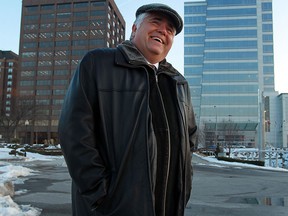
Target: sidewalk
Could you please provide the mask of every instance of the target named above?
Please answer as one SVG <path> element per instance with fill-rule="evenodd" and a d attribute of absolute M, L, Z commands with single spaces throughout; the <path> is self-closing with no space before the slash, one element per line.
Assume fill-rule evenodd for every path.
<path fill-rule="evenodd" d="M 15 185 L 15 191 L 22 190 L 27 190 L 27 193 L 16 195 L 13 199 L 17 204 L 24 205 L 31 205 L 32 207 L 42 209 L 41 216 L 72 216 L 71 207 L 71 199 L 70 194 L 71 184 L 71 180 L 67 170 L 66 164 L 65 164 L 63 159 L 58 159 L 53 161 L 36 161 L 25 163 L 25 166 L 39 172 L 37 175 L 31 176 L 23 184 L 19 184 Z"/>

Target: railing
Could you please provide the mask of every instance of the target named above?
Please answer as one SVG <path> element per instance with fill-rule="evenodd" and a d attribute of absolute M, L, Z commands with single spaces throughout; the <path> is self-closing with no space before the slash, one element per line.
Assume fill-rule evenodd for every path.
<path fill-rule="evenodd" d="M 258 151 L 260 150 L 256 149 L 242 148 L 244 149 L 236 149 L 231 151 L 230 157 L 243 159 L 246 160 L 258 160 L 261 158 L 260 153 L 264 154 L 265 162 L 265 164 L 268 163 L 268 166 L 277 168 L 280 167 L 284 168 L 288 168 L 288 150 L 286 149 L 270 149 Z"/>

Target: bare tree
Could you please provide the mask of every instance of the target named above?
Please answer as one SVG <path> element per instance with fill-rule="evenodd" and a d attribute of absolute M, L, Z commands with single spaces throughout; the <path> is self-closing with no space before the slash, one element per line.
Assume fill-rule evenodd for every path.
<path fill-rule="evenodd" d="M 33 117 L 33 113 L 35 112 L 35 107 L 33 101 L 31 97 L 24 96 L 18 97 L 19 96 L 14 96 L 12 100 L 13 107 L 10 113 L 7 113 L 4 109 L 4 108 L 3 104 L 0 104 L 1 109 L 0 112 L 0 128 L 2 134 L 3 132 L 3 137 L 6 141 L 10 142 L 11 138 L 12 138 L 16 128 L 19 126 L 24 125 L 25 119 L 29 118 L 30 119 L 34 118 Z"/>

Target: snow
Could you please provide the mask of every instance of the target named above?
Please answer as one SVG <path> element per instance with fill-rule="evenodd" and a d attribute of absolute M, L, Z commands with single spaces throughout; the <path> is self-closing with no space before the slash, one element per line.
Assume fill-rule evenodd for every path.
<path fill-rule="evenodd" d="M 33 175 L 37 175 L 37 172 L 24 166 L 14 165 L 9 161 L 13 160 L 26 161 L 31 162 L 39 160 L 46 161 L 50 161 L 60 157 L 58 156 L 46 156 L 34 153 L 27 152 L 26 157 L 20 156 L 8 155 L 11 149 L 7 148 L 0 148 L 0 216 L 39 216 L 41 213 L 41 209 L 34 207 L 30 205 L 19 205 L 13 201 L 13 196 L 21 194 L 28 192 L 24 190 L 14 192 L 14 184 L 25 184 L 26 179 Z M 288 172 L 288 170 L 282 168 L 264 167 L 260 167 L 255 165 L 240 163 L 233 162 L 219 161 L 213 156 L 208 157 L 197 154 L 197 156 L 208 162 L 208 166 L 217 166 L 219 167 L 232 166 L 239 169 L 246 168 L 253 168 L 271 170 L 275 170 Z M 237 152 L 246 152 L 243 149 Z M 237 156 L 234 153 L 233 157 Z M 207 162 L 205 165 L 207 166 Z M 12 182 L 12 189 L 11 186 Z"/>
<path fill-rule="evenodd" d="M 280 167 L 260 166 L 255 165 L 251 164 L 242 163 L 236 162 L 230 162 L 219 160 L 213 156 L 204 156 L 197 154 L 197 156 L 202 158 L 204 160 L 208 162 L 209 162 L 209 166 L 222 167 L 232 166 L 240 169 L 245 168 L 266 169 L 264 170 L 279 171 L 288 172 L 288 169 L 280 168 Z M 200 165 L 201 165 L 201 163 L 197 163 Z M 202 165 L 204 165 L 203 163 Z"/>
<path fill-rule="evenodd" d="M 24 190 L 14 192 L 14 184 L 24 184 L 25 179 L 26 179 L 33 175 L 37 175 L 37 172 L 31 169 L 24 167 L 25 166 L 14 165 L 8 162 L 12 160 L 27 161 L 32 161 L 41 160 L 48 161 L 54 159 L 58 157 L 52 156 L 46 156 L 34 153 L 27 152 L 26 157 L 10 155 L 8 153 L 12 150 L 8 148 L 0 148 L 0 216 L 39 216 L 41 213 L 41 209 L 34 207 L 30 205 L 19 205 L 13 201 L 13 196 L 21 194 L 28 192 Z"/>

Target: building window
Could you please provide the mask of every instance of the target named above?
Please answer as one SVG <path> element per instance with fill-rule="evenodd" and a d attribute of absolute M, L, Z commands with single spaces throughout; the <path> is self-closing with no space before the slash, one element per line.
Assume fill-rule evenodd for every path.
<path fill-rule="evenodd" d="M 34 30 L 38 29 L 38 24 L 26 24 L 28 25 L 24 25 L 24 30 Z"/>
<path fill-rule="evenodd" d="M 69 61 L 67 60 L 55 60 L 55 65 L 69 65 Z"/>
<path fill-rule="evenodd" d="M 71 22 L 61 22 L 59 23 L 58 21 L 57 26 L 57 28 L 70 28 L 72 26 Z"/>
<path fill-rule="evenodd" d="M 68 85 L 68 80 L 66 79 L 64 80 L 54 80 L 53 84 L 59 86 L 59 85 L 62 86 Z"/>
<path fill-rule="evenodd" d="M 39 15 L 26 15 L 25 17 L 24 15 L 24 20 L 25 22 L 30 21 L 34 21 L 36 23 L 38 21 L 39 17 Z"/>
<path fill-rule="evenodd" d="M 36 93 L 36 95 L 51 95 L 51 90 L 37 90 Z"/>
<path fill-rule="evenodd" d="M 32 90 L 20 90 L 20 95 L 24 95 L 25 96 L 30 95 L 34 95 L 34 91 Z"/>
<path fill-rule="evenodd" d="M 73 31 L 73 37 L 87 37 L 88 35 L 88 30 L 80 30 L 76 31 Z"/>
<path fill-rule="evenodd" d="M 21 77 L 26 77 L 26 76 L 30 77 L 35 75 L 35 71 L 22 71 L 21 73 Z"/>
<path fill-rule="evenodd" d="M 72 43 L 73 46 L 87 46 L 88 44 L 88 40 L 73 40 Z"/>
<path fill-rule="evenodd" d="M 38 10 L 38 6 L 26 6 L 25 8 L 26 12 L 36 12 Z"/>
<path fill-rule="evenodd" d="M 70 45 L 70 41 L 66 40 L 68 41 L 56 41 L 56 47 L 61 47 L 59 46 L 63 47 L 66 47 Z"/>
<path fill-rule="evenodd" d="M 264 3 L 262 3 L 262 11 L 272 11 L 272 3 L 268 2 Z"/>
<path fill-rule="evenodd" d="M 28 58 L 35 57 L 36 56 L 36 52 L 23 52 L 22 55 L 23 58 Z"/>
<path fill-rule="evenodd" d="M 88 2 L 78 2 L 74 3 L 74 8 L 79 8 L 88 7 Z"/>
<path fill-rule="evenodd" d="M 49 42 L 39 42 L 39 47 L 42 48 L 46 48 L 53 47 L 54 46 L 54 42 L 47 41 Z"/>
<path fill-rule="evenodd" d="M 51 80 L 37 80 L 37 86 L 47 86 L 51 85 Z"/>
<path fill-rule="evenodd" d="M 74 16 L 77 17 L 88 17 L 88 12 L 84 11 L 80 12 L 74 12 Z"/>
<path fill-rule="evenodd" d="M 53 101 L 53 105 L 62 105 L 64 100 L 60 99 L 54 99 Z"/>
<path fill-rule="evenodd" d="M 38 47 L 37 46 L 37 43 L 35 42 L 27 42 L 23 43 L 23 49 L 34 48 Z"/>
<path fill-rule="evenodd" d="M 59 120 L 52 120 L 51 122 L 51 126 L 58 126 L 59 122 Z"/>
<path fill-rule="evenodd" d="M 25 62 L 22 62 L 21 66 L 24 67 L 32 67 L 36 66 L 36 62 L 34 61 L 29 61 Z"/>
<path fill-rule="evenodd" d="M 75 21 L 74 23 L 73 21 L 73 26 L 76 27 L 84 26 L 88 26 L 88 21 Z"/>
<path fill-rule="evenodd" d="M 57 13 L 57 18 L 60 19 L 65 19 L 70 18 L 71 14 L 71 12 L 59 12 L 61 13 Z"/>
<path fill-rule="evenodd" d="M 55 18 L 55 14 L 53 13 L 49 13 L 47 14 L 41 14 L 41 20 L 54 19 Z"/>
<path fill-rule="evenodd" d="M 55 70 L 54 73 L 54 75 L 63 76 L 69 75 L 69 71 L 67 70 Z"/>
<path fill-rule="evenodd" d="M 65 3 L 63 4 L 59 4 L 57 5 L 57 9 L 70 9 L 71 7 L 71 3 Z"/>
<path fill-rule="evenodd" d="M 273 27 L 272 24 L 263 24 L 262 26 L 263 32 L 272 32 L 273 31 Z"/>
<path fill-rule="evenodd" d="M 36 104 L 39 105 L 49 105 L 50 104 L 50 100 L 48 99 L 39 99 L 41 100 L 36 100 Z"/>
<path fill-rule="evenodd" d="M 52 4 L 48 4 L 50 5 L 41 5 L 41 9 L 42 11 L 45 10 L 43 11 L 48 10 L 54 10 L 55 6 Z"/>
<path fill-rule="evenodd" d="M 52 71 L 37 71 L 37 75 L 40 76 L 51 76 L 52 75 Z"/>
<path fill-rule="evenodd" d="M 20 86 L 33 86 L 34 85 L 34 81 L 32 80 L 22 80 L 24 81 L 20 81 Z"/>
<path fill-rule="evenodd" d="M 8 66 L 11 67 L 15 64 L 12 62 L 8 62 Z"/>
<path fill-rule="evenodd" d="M 42 51 L 38 53 L 39 55 L 39 57 L 53 57 L 53 52 L 49 51 Z"/>
<path fill-rule="evenodd" d="M 66 90 L 56 89 L 57 90 L 53 90 L 53 95 L 65 95 L 66 94 Z"/>
<path fill-rule="evenodd" d="M 104 16 L 105 15 L 105 11 L 103 10 L 93 10 L 95 11 L 90 11 L 90 16 Z M 111 16 L 108 14 L 108 19 L 111 19 L 109 17 Z"/>
<path fill-rule="evenodd" d="M 52 65 L 52 61 L 38 61 L 38 66 L 51 66 Z"/>
<path fill-rule="evenodd" d="M 54 34 L 50 32 L 49 33 L 45 32 L 46 33 L 41 33 L 39 34 L 39 38 L 43 38 L 44 39 L 49 38 L 53 38 L 54 36 Z"/>
<path fill-rule="evenodd" d="M 104 1 L 92 1 L 91 4 L 92 7 L 100 7 L 105 6 L 106 2 Z M 110 9 L 110 6 L 109 7 Z"/>
<path fill-rule="evenodd" d="M 41 29 L 45 29 L 54 28 L 54 23 L 43 23 L 45 24 L 41 24 L 40 27 Z"/>
<path fill-rule="evenodd" d="M 36 126 L 48 126 L 49 125 L 49 121 L 47 120 L 36 120 L 35 123 Z"/>

